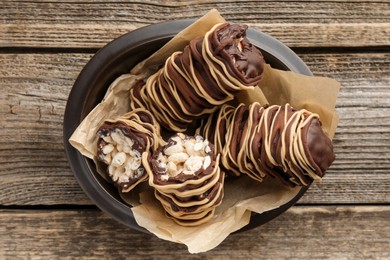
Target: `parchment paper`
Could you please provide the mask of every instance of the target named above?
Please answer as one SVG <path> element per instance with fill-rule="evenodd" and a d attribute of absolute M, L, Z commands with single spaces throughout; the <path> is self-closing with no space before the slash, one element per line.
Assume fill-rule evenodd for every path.
<path fill-rule="evenodd" d="M 159 202 L 153 198 L 153 191 L 149 190 L 140 194 L 141 198 L 141 205 L 132 208 L 138 224 L 146 228 L 160 238 L 171 241 L 186 244 L 190 253 L 195 253 L 204 252 L 212 249 L 219 245 L 229 234 L 240 229 L 249 223 L 251 212 L 256 212 L 260 213 L 274 209 L 288 202 L 299 192 L 300 188 L 290 188 L 283 185 L 275 179 L 268 178 L 261 184 L 252 180 L 249 177 L 243 176 L 234 180 L 226 180 L 224 188 L 225 195 L 223 199 L 223 203 L 219 206 L 213 219 L 203 225 L 196 227 L 183 227 L 177 224 L 172 220 L 166 217 L 163 209 Z"/>
<path fill-rule="evenodd" d="M 126 194 L 121 197 L 133 206 L 132 210 L 137 223 L 162 239 L 185 244 L 191 253 L 197 253 L 209 250 L 217 246 L 231 233 L 241 228 L 249 223 L 251 212 L 261 213 L 279 207 L 292 199 L 299 192 L 300 187 L 293 188 L 285 187 L 277 181 L 271 178 L 267 178 L 261 183 L 252 180 L 245 176 L 235 179 L 229 179 L 225 181 L 225 196 L 213 219 L 209 222 L 198 227 L 181 227 L 165 216 L 162 208 L 153 195 L 153 191 L 145 186 L 139 194 L 134 195 Z M 181 32 L 158 51 L 149 58 L 134 67 L 130 73 L 122 76 L 112 83 L 105 98 L 84 120 L 76 130 L 70 139 L 70 143 L 88 158 L 94 158 L 96 151 L 96 131 L 106 118 L 114 119 L 129 110 L 128 94 L 130 89 L 138 79 L 146 77 L 156 71 L 159 65 L 163 64 L 168 56 L 175 51 L 183 49 L 188 42 L 196 36 L 203 35 L 214 25 L 225 21 L 219 14 L 217 10 L 214 9 Z M 257 101 L 263 104 L 283 104 L 288 103 L 297 108 L 303 108 L 319 114 L 324 131 L 332 138 L 336 129 L 338 118 L 334 110 L 340 83 L 328 78 L 302 76 L 291 72 L 278 71 L 266 65 L 264 76 L 258 87 L 250 92 L 238 94 L 236 103 L 241 102 L 248 104 Z M 133 197 L 137 195 L 141 198 L 139 205 Z"/>
<path fill-rule="evenodd" d="M 115 80 L 110 86 L 103 100 L 91 111 L 74 132 L 69 140 L 70 144 L 78 150 L 85 156 L 93 160 L 96 155 L 97 151 L 97 131 L 106 119 L 115 119 L 129 111 L 130 104 L 129 97 L 130 88 L 139 80 L 143 77 L 139 75 L 125 74 Z"/>

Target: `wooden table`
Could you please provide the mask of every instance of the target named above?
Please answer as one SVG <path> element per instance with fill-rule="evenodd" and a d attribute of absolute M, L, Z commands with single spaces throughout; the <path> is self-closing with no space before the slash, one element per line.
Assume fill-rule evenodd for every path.
<path fill-rule="evenodd" d="M 390 4 L 389 0 L 299 1 L 191 1 L 181 2 L 148 0 L 140 1 L 58 1 L 15 1 L 1 0 L 0 5 L 0 211 L 0 258 L 45 258 L 49 259 L 67 257 L 114 258 L 118 257 L 157 258 L 164 257 L 235 258 L 239 257 L 273 259 L 294 258 L 301 259 L 390 259 L 390 30 Z M 80 188 L 68 165 L 62 141 L 62 123 L 67 97 L 80 70 L 99 48 L 120 35 L 146 25 L 171 19 L 199 17 L 212 8 L 217 8 L 228 21 L 246 23 L 279 39 L 293 49 L 308 65 L 315 75 L 331 77 L 339 81 L 342 86 L 337 102 L 337 110 L 341 118 L 334 141 L 337 158 L 322 183 L 313 185 L 298 204 L 276 219 L 258 228 L 228 237 L 217 249 L 198 255 L 189 255 L 185 246 L 164 241 L 150 235 L 138 232 L 121 225 L 97 209 Z"/>

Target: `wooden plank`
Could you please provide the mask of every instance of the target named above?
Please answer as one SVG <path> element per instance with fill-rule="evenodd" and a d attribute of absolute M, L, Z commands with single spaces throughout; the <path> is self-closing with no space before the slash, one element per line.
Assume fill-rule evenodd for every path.
<path fill-rule="evenodd" d="M 227 20 L 233 22 L 246 23 L 267 33 L 279 39 L 292 47 L 355 46 L 388 46 L 390 42 L 390 9 L 388 1 L 305 1 L 268 1 L 259 3 L 258 1 L 219 1 L 215 3 L 207 1 L 187 1 L 183 2 L 146 0 L 141 2 L 133 1 L 98 2 L 87 1 L 2 1 L 0 12 L 3 21 L 0 25 L 0 47 L 47 47 L 100 48 L 108 42 L 123 34 L 140 27 L 159 22 L 176 19 L 198 18 L 213 8 L 217 8 Z"/>
<path fill-rule="evenodd" d="M 44 211 L 32 210 L 0 210 L 0 258 L 12 258 L 16 257 L 25 258 L 78 258 L 82 257 L 95 258 L 127 258 L 148 259 L 157 257 L 160 259 L 173 258 L 179 255 L 181 259 L 202 258 L 234 259 L 238 258 L 261 259 L 390 259 L 390 227 L 388 223 L 390 216 L 390 207 L 357 206 L 359 207 L 294 207 L 274 220 L 254 229 L 237 234 L 231 235 L 216 248 L 210 251 L 196 255 L 190 255 L 184 245 L 163 241 L 152 235 L 141 233 L 121 225 L 100 212 L 93 210 L 48 210 Z"/>
<path fill-rule="evenodd" d="M 70 170 L 63 150 L 62 137 L 62 125 L 64 109 L 69 92 L 75 79 L 92 54 L 72 53 L 47 54 L 35 53 L 16 54 L 4 53 L 0 55 L 0 124 L 3 128 L 0 132 L 0 205 L 17 205 L 92 204 L 78 185 Z M 340 121 L 334 141 L 337 158 L 321 184 L 315 184 L 302 199 L 301 203 L 390 203 L 390 119 L 390 77 L 389 54 L 379 53 L 318 54 L 299 54 L 317 75 L 332 77 L 341 82 L 342 86 L 336 106 L 340 116 Z"/>
<path fill-rule="evenodd" d="M 71 88 L 78 73 L 90 57 L 90 54 L 2 54 L 0 65 L 0 82 L 2 91 L 0 95 L 0 121 L 3 128 L 0 133 L 0 142 L 2 146 L 0 150 L 0 165 L 1 187 L 0 204 L 6 205 L 15 204 L 70 204 L 74 203 L 81 204 L 91 204 L 89 200 L 79 187 L 69 167 L 62 142 L 62 122 L 67 99 Z"/>

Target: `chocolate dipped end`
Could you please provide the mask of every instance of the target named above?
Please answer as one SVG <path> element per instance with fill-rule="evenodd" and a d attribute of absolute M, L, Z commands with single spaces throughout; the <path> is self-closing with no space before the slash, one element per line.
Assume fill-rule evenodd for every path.
<path fill-rule="evenodd" d="M 310 123 L 305 132 L 306 136 L 306 142 L 304 145 L 305 151 L 312 166 L 314 166 L 316 174 L 320 177 L 323 177 L 326 171 L 331 165 L 335 159 L 335 155 L 333 150 L 333 146 L 332 142 L 328 136 L 326 135 L 321 127 L 321 124 L 318 118 L 314 118 Z"/>
<path fill-rule="evenodd" d="M 224 23 L 215 29 L 215 31 L 210 35 L 209 40 L 211 44 L 213 54 L 225 64 L 230 74 L 239 80 L 243 84 L 247 86 L 254 86 L 258 84 L 262 77 L 264 69 L 264 59 L 262 53 L 254 46 L 250 42 L 246 37 L 246 31 L 248 27 L 244 25 Z"/>

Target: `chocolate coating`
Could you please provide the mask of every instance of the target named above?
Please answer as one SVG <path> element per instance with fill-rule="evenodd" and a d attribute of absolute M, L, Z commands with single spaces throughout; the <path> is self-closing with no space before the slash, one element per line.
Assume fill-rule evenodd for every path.
<path fill-rule="evenodd" d="M 251 44 L 249 40 L 246 37 L 246 31 L 248 27 L 246 25 L 232 24 L 226 23 L 221 25 L 210 35 L 209 39 L 213 48 L 213 54 L 219 59 L 225 63 L 230 73 L 236 76 L 243 84 L 250 85 L 256 85 L 261 80 L 264 67 L 264 61 L 263 56 L 259 50 Z"/>
<path fill-rule="evenodd" d="M 321 127 L 321 122 L 317 119 L 313 119 L 309 126 L 306 134 L 306 138 L 307 146 L 305 144 L 305 151 L 309 156 L 310 161 L 311 160 L 311 164 L 316 166 L 316 172 L 320 177 L 324 176 L 325 172 L 331 165 L 335 159 L 335 155 L 333 152 L 333 145 L 331 141 L 324 133 Z"/>
<path fill-rule="evenodd" d="M 167 216 L 173 219 L 176 223 L 186 226 L 195 226 L 206 222 L 213 216 L 215 209 L 222 201 L 224 194 L 224 172 L 220 171 L 219 164 L 219 156 L 214 157 L 214 148 L 208 141 L 197 135 L 195 137 L 178 134 L 169 139 L 165 145 L 159 147 L 149 158 L 144 158 L 147 162 L 146 170 L 149 176 L 149 185 L 155 188 L 155 197 L 159 200 L 165 211 Z M 206 159 L 210 159 L 206 165 Z M 195 162 L 201 162 L 200 165 Z"/>
<path fill-rule="evenodd" d="M 141 155 L 146 149 L 147 135 L 141 132 L 135 131 L 123 122 L 119 121 L 114 123 L 106 122 L 99 128 L 98 133 L 99 138 L 97 143 L 97 147 L 98 159 L 99 160 L 105 163 L 102 157 L 103 153 L 103 149 L 108 143 L 104 141 L 103 137 L 107 136 L 116 129 L 119 129 L 125 136 L 130 138 L 134 143 L 132 149 L 137 150 Z M 122 182 L 124 181 L 113 181 L 114 185 L 118 187 L 122 190 L 126 190 L 127 189 L 140 180 L 144 178 L 145 174 L 131 178 L 129 178 L 128 181 Z M 107 166 L 107 173 L 109 176 L 108 169 L 109 169 Z"/>
<path fill-rule="evenodd" d="M 332 142 L 321 128 L 321 123 L 317 115 L 305 110 L 297 110 L 287 104 L 282 106 L 271 106 L 265 109 L 256 103 L 250 105 L 241 105 L 234 109 L 233 115 L 227 119 L 226 129 L 217 128 L 219 121 L 226 120 L 221 112 L 209 117 L 208 122 L 196 131 L 201 134 L 208 133 L 216 128 L 214 139 L 225 137 L 225 141 L 222 150 L 222 161 L 224 168 L 236 175 L 243 173 L 261 182 L 267 174 L 278 179 L 283 183 L 290 186 L 301 185 L 308 185 L 314 180 L 320 180 L 335 159 Z M 223 105 L 221 110 L 226 109 Z"/>
<path fill-rule="evenodd" d="M 98 139 L 97 142 L 97 159 L 107 165 L 107 174 L 113 181 L 116 186 L 121 188 L 122 192 L 127 192 L 134 188 L 138 183 L 147 179 L 147 175 L 145 170 L 141 163 L 141 156 L 144 152 L 149 153 L 151 149 L 158 147 L 161 137 L 159 136 L 160 128 L 152 114 L 145 110 L 141 109 L 136 109 L 114 120 L 106 120 L 99 128 L 97 132 Z"/>
<path fill-rule="evenodd" d="M 153 112 L 156 118 L 163 127 L 174 132 L 184 132 L 192 121 L 204 117 L 218 109 L 220 105 L 234 99 L 234 94 L 238 91 L 250 89 L 257 85 L 262 78 L 264 62 L 261 52 L 253 46 L 245 35 L 248 26 L 225 23 L 214 27 L 203 37 L 198 37 L 190 41 L 182 52 L 176 52 L 171 55 L 161 69 L 149 77 L 143 86 L 138 84 L 130 91 L 130 105 L 132 109 L 143 107 Z"/>

